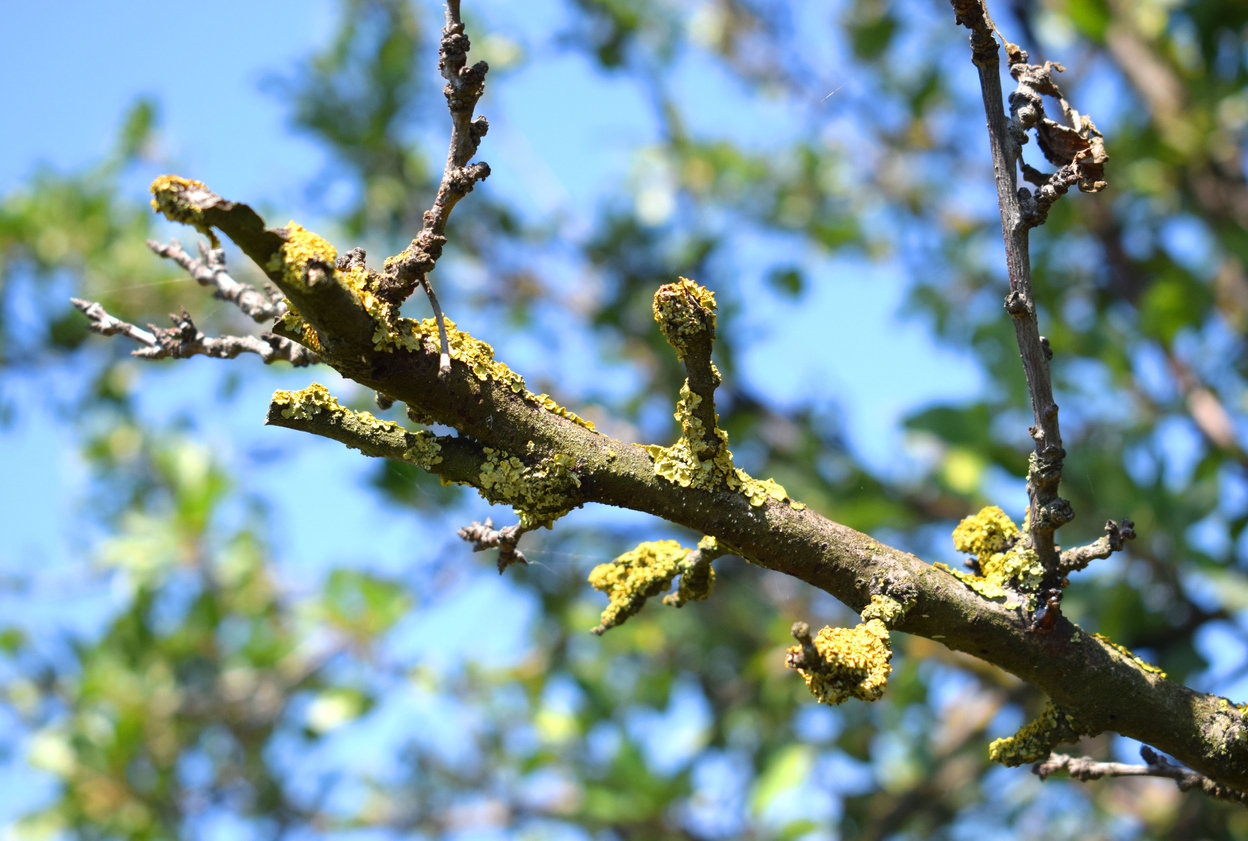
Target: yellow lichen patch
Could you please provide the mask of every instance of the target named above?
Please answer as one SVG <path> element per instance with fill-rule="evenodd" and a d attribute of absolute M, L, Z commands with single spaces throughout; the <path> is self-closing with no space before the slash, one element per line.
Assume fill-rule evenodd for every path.
<path fill-rule="evenodd" d="M 780 501 L 787 499 L 787 493 L 783 487 L 771 479 L 756 480 L 737 467 L 734 472 L 739 484 L 741 492 L 748 497 L 752 506 L 757 507 L 765 503 L 768 498 Z M 791 503 L 793 507 L 799 510 L 805 506 L 800 503 Z"/>
<path fill-rule="evenodd" d="M 314 262 L 324 265 L 332 273 L 336 273 L 334 267 L 338 252 L 329 242 L 291 220 L 286 227 L 286 237 L 278 252 L 271 257 L 265 267 L 269 273 L 280 273 L 285 283 L 298 287 L 305 284 L 309 264 Z"/>
<path fill-rule="evenodd" d="M 308 419 L 324 411 L 343 413 L 347 411 L 329 391 L 326 387 L 318 383 L 314 383 L 304 389 L 294 392 L 283 390 L 275 391 L 270 403 L 287 406 L 280 412 L 284 418 Z"/>
<path fill-rule="evenodd" d="M 313 351 L 322 352 L 319 335 L 316 331 L 299 313 L 289 299 L 282 299 L 287 311 L 276 321 L 287 333 L 299 337 L 300 342 Z"/>
<path fill-rule="evenodd" d="M 963 520 L 953 533 L 955 547 L 960 551 L 977 556 L 981 576 L 952 569 L 942 564 L 937 565 L 954 575 L 985 598 L 1006 598 L 1014 590 L 1032 594 L 1040 588 L 1046 572 L 1037 554 L 1017 540 L 1022 532 L 999 507 L 991 506 Z M 1034 594 L 1025 599 L 1028 610 L 1036 607 Z M 1007 598 L 1007 604 L 1017 604 Z"/>
<path fill-rule="evenodd" d="M 668 588 L 672 580 L 680 571 L 680 564 L 690 552 L 674 540 L 644 542 L 635 549 L 618 557 L 612 562 L 595 567 L 588 579 L 592 587 L 609 595 L 609 606 L 602 612 L 600 625 L 593 632 L 600 635 L 607 629 L 621 624 L 629 617 L 639 612 L 646 600 Z"/>
<path fill-rule="evenodd" d="M 1163 679 L 1167 679 L 1167 673 L 1158 667 L 1140 658 L 1124 646 L 1112 641 L 1109 638 L 1098 633 L 1093 633 L 1092 635 L 1106 644 L 1136 665 L 1142 670 L 1149 673 L 1157 675 Z"/>
<path fill-rule="evenodd" d="M 553 521 L 566 514 L 576 502 L 571 493 L 582 484 L 573 470 L 577 461 L 570 455 L 558 454 L 542 459 L 536 465 L 527 465 L 516 456 L 487 447 L 483 449 L 486 456 L 479 473 L 479 491 L 489 502 L 511 505 L 519 517 L 521 526 L 526 529 L 552 525 Z"/>
<path fill-rule="evenodd" d="M 824 627 L 812 641 L 822 660 L 823 669 L 798 668 L 810 691 L 819 702 L 834 705 L 842 703 L 852 697 L 873 702 L 883 696 L 891 669 L 892 648 L 888 630 L 880 619 L 872 619 L 851 629 Z M 800 656 L 803 648 L 799 645 L 788 649 L 789 655 Z"/>
<path fill-rule="evenodd" d="M 171 221 L 192 226 L 201 233 L 209 237 L 213 247 L 219 247 L 219 242 L 211 228 L 204 219 L 202 210 L 187 200 L 187 193 L 199 192 L 208 196 L 213 195 L 207 186 L 201 182 L 172 175 L 162 175 L 155 179 L 149 188 L 153 195 L 151 207 Z"/>
<path fill-rule="evenodd" d="M 1083 725 L 1072 715 L 1050 702 L 1036 720 L 1024 726 L 1012 737 L 996 740 L 989 745 L 989 756 L 992 761 L 1010 767 L 1041 761 L 1047 758 L 1057 744 L 1074 742 L 1084 735 L 1091 735 L 1091 731 Z"/>
<path fill-rule="evenodd" d="M 652 306 L 654 317 L 665 337 L 677 352 L 678 357 L 683 359 L 689 343 L 700 332 L 715 329 L 717 305 L 714 294 L 694 281 L 683 277 L 675 283 L 665 284 L 656 291 Z"/>
<path fill-rule="evenodd" d="M 872 596 L 871 603 L 862 610 L 861 615 L 864 622 L 874 619 L 880 620 L 886 627 L 891 628 L 904 617 L 907 610 L 907 606 L 890 597 L 876 594 Z"/>
<path fill-rule="evenodd" d="M 955 548 L 960 552 L 976 555 L 982 568 L 986 566 L 992 555 L 1005 551 L 1019 535 L 1019 529 L 999 507 L 989 506 L 977 513 L 962 520 L 953 533 Z"/>
<path fill-rule="evenodd" d="M 430 471 L 432 466 L 442 462 L 442 458 L 439 454 L 441 450 L 441 446 L 434 434 L 426 430 L 422 430 L 411 434 L 412 445 L 403 454 L 403 459 L 412 463 L 426 471 Z"/>
<path fill-rule="evenodd" d="M 534 395 L 526 390 L 525 398 L 541 406 L 550 412 L 573 422 L 591 431 L 596 431 L 595 425 L 557 403 L 547 394 Z"/>

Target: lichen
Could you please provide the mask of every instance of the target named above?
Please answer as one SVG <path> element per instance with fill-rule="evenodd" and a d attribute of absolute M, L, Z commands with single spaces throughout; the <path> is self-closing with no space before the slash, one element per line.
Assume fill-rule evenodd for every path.
<path fill-rule="evenodd" d="M 478 490 L 491 503 L 512 505 L 519 517 L 521 527 L 527 530 L 541 526 L 550 527 L 556 519 L 566 514 L 577 503 L 571 493 L 582 484 L 573 469 L 577 461 L 571 455 L 557 454 L 539 460 L 536 464 L 527 465 L 518 457 L 487 446 L 484 450 L 486 459 L 480 467 Z"/>
<path fill-rule="evenodd" d="M 874 702 L 883 696 L 891 669 L 892 646 L 887 627 L 880 618 L 873 618 L 851 629 L 824 627 L 812 641 L 822 660 L 822 668 L 816 669 L 797 667 L 810 691 L 819 702 L 835 706 L 851 698 Z M 788 648 L 789 659 L 802 656 L 802 645 Z"/>
<path fill-rule="evenodd" d="M 1037 607 L 1035 594 L 1039 589 L 1046 574 L 1037 553 L 1018 540 L 1021 531 L 999 507 L 990 506 L 963 520 L 952 533 L 956 550 L 976 556 L 980 575 L 952 569 L 940 562 L 935 565 L 949 572 L 982 596 L 989 599 L 1005 598 L 1008 606 L 1023 604 L 1031 611 Z M 1023 598 L 1021 602 L 1012 598 L 1014 593 L 1021 593 Z"/>
<path fill-rule="evenodd" d="M 171 221 L 191 226 L 209 238 L 213 248 L 219 247 L 219 240 L 204 218 L 202 209 L 189 202 L 186 195 L 190 191 L 201 191 L 211 196 L 213 194 L 203 182 L 172 175 L 163 175 L 155 178 L 150 187 L 153 197 L 151 204 L 153 210 L 160 213 Z"/>
<path fill-rule="evenodd" d="M 877 594 L 872 596 L 871 602 L 861 612 L 861 616 L 864 622 L 874 619 L 878 619 L 888 628 L 894 627 L 904 616 L 908 610 L 908 606 L 891 597 Z"/>
<path fill-rule="evenodd" d="M 1005 513 L 998 506 L 990 506 L 962 520 L 953 532 L 954 546 L 960 552 L 976 555 L 982 568 L 986 566 L 994 554 L 1001 553 L 1011 546 L 1020 534 L 1019 529 Z"/>
<path fill-rule="evenodd" d="M 772 479 L 756 480 L 734 465 L 727 432 L 717 427 L 709 433 L 695 411 L 703 398 L 691 390 L 687 379 L 682 387 L 674 416 L 681 426 L 682 435 L 672 447 L 657 445 L 643 445 L 654 464 L 656 474 L 677 485 L 711 491 L 724 487 L 742 492 L 756 508 L 770 499 L 779 501 L 788 499 L 785 489 Z M 789 499 L 791 507 L 797 510 L 806 508 L 804 504 Z M 712 434 L 719 445 L 712 444 Z"/>
<path fill-rule="evenodd" d="M 688 554 L 680 563 L 680 582 L 677 592 L 664 597 L 663 603 L 678 608 L 689 602 L 706 600 L 713 589 L 715 581 L 715 573 L 711 564 L 714 559 L 725 553 L 714 536 L 706 536 L 698 543 L 697 552 Z"/>
<path fill-rule="evenodd" d="M 640 611 L 646 600 L 668 588 L 672 580 L 681 570 L 681 563 L 691 552 L 673 540 L 646 542 L 606 564 L 599 565 L 590 573 L 588 581 L 594 588 L 607 594 L 610 603 L 602 613 L 599 626 L 593 629 L 594 634 L 602 634 L 607 629 L 621 624 L 629 617 Z"/>
<path fill-rule="evenodd" d="M 666 339 L 676 351 L 679 358 L 683 360 L 689 344 L 699 333 L 715 329 L 717 304 L 713 293 L 693 280 L 681 277 L 676 283 L 664 284 L 656 291 L 652 306 L 654 317 Z"/>
<path fill-rule="evenodd" d="M 1058 744 L 1074 742 L 1085 735 L 1091 735 L 1093 731 L 1084 725 L 1073 715 L 1049 702 L 1039 717 L 1021 728 L 1014 736 L 993 741 L 989 747 L 989 756 L 992 761 L 1010 767 L 1042 761 L 1047 758 Z"/>
<path fill-rule="evenodd" d="M 272 404 L 287 406 L 281 412 L 283 417 L 289 419 L 309 419 L 323 411 L 342 413 L 348 412 L 329 391 L 326 387 L 318 383 L 313 383 L 306 388 L 295 392 L 284 390 L 276 390 L 271 400 Z"/>
<path fill-rule="evenodd" d="M 412 444 L 403 454 L 403 459 L 412 463 L 429 473 L 433 466 L 442 462 L 443 460 L 440 454 L 441 446 L 437 440 L 437 436 L 425 429 L 414 433 L 410 433 Z"/>
<path fill-rule="evenodd" d="M 546 394 L 534 395 L 526 389 L 525 398 L 539 405 L 550 412 L 573 422 L 591 431 L 596 431 L 595 425 L 591 422 L 582 418 L 575 413 L 559 404 Z"/>
<path fill-rule="evenodd" d="M 309 263 L 320 263 L 328 273 L 341 275 L 334 268 L 337 257 L 337 251 L 330 243 L 318 235 L 304 228 L 293 220 L 287 223 L 285 240 L 277 252 L 271 256 L 265 267 L 266 271 L 273 274 L 280 274 L 284 282 L 290 286 L 299 287 L 306 285 Z"/>
<path fill-rule="evenodd" d="M 1125 658 L 1132 662 L 1142 670 L 1148 673 L 1157 675 L 1163 679 L 1167 679 L 1167 673 L 1160 668 L 1144 660 L 1136 655 L 1126 647 L 1113 641 L 1107 637 L 1098 633 L 1093 633 L 1092 635 L 1119 653 Z"/>

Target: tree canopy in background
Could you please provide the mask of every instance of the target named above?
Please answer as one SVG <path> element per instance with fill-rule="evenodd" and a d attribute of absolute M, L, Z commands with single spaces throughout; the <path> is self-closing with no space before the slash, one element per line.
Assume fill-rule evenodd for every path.
<path fill-rule="evenodd" d="M 917 637 L 895 636 L 894 671 L 882 701 L 818 707 L 783 658 L 793 620 L 852 625 L 847 608 L 793 579 L 726 557 L 712 599 L 674 611 L 655 603 L 601 638 L 590 635 L 603 601 L 584 581 L 591 569 L 649 539 L 693 537 L 649 518 L 587 508 L 524 540 L 533 565 L 497 574 L 453 535 L 486 505 L 411 466 L 368 464 L 368 489 L 329 469 L 334 444 L 267 430 L 254 447 L 230 447 L 213 425 L 236 404 L 257 423 L 267 390 L 325 379 L 323 371 L 199 360 L 160 364 L 201 384 L 197 414 L 181 415 L 120 343 L 91 342 L 69 295 L 97 300 L 120 319 L 145 324 L 185 304 L 205 333 L 239 331 L 235 308 L 211 304 L 142 243 L 170 237 L 127 183 L 174 166 L 160 154 L 160 103 L 140 100 L 126 116 L 110 156 L 84 172 L 39 171 L 0 201 L 0 408 L 13 426 L 42 399 L 69 419 L 91 478 L 80 501 L 81 549 L 101 569 L 86 621 L 56 624 L 38 562 L 8 557 L 2 660 L 8 748 L 50 780 L 14 830 L 95 838 L 237 837 L 844 838 L 1236 838 L 1248 831 L 1244 808 L 1178 792 L 1167 780 L 1108 780 L 1085 785 L 989 765 L 987 745 L 1042 710 L 1044 696 L 1001 671 Z M 470 37 L 492 66 L 481 113 L 508 108 L 509 84 L 543 83 L 530 106 L 567 131 L 599 105 L 584 94 L 623 89 L 643 104 L 652 139 L 619 152 L 619 170 L 560 173 L 578 192 L 561 205 L 504 171 L 488 135 L 481 153 L 496 170 L 453 215 L 435 278 L 447 315 L 495 344 L 531 383 L 622 440 L 670 441 L 672 401 L 685 375 L 651 318 L 654 288 L 679 276 L 695 278 L 718 296 L 718 411 L 739 463 L 834 520 L 931 559 L 957 563 L 949 536 L 958 520 L 991 502 L 1022 518 L 1031 412 L 1004 299 L 1006 284 L 980 98 L 963 31 L 943 4 L 577 1 L 555 6 L 555 26 L 525 28 L 502 3 L 465 6 Z M 1176 681 L 1235 698 L 1248 672 L 1248 501 L 1244 329 L 1248 327 L 1247 10 L 1238 2 L 1019 1 L 993 9 L 998 25 L 1037 60 L 1064 62 L 1063 91 L 1097 120 L 1111 157 L 1106 191 L 1062 199 L 1031 242 L 1039 320 L 1050 342 L 1067 452 L 1064 490 L 1078 517 L 1060 533 L 1065 546 L 1091 542 L 1107 520 L 1130 516 L 1139 536 L 1126 551 L 1077 574 L 1062 606 L 1067 616 L 1158 664 Z M 342 0 L 335 31 L 296 68 L 273 68 L 272 101 L 325 155 L 299 206 L 273 208 L 269 220 L 322 218 L 321 233 L 393 255 L 416 233 L 439 181 L 447 119 L 435 70 L 440 11 L 429 4 Z M 885 459 L 868 455 L 849 429 L 837 369 L 872 367 L 871 355 L 825 358 L 818 331 L 848 330 L 855 312 L 821 310 L 838 284 L 896 284 L 904 313 L 889 329 L 932 336 L 932 355 L 956 348 L 978 367 L 980 388 L 912 411 L 902 447 Z M 347 550 L 330 569 L 300 568 L 300 549 L 316 542 L 317 507 L 364 493 L 397 524 L 385 533 L 334 536 Z M 1104 735 L 1079 748 L 1099 758 L 1133 758 L 1125 739 Z M 334 382 L 333 392 L 367 408 L 372 394 Z M 259 282 L 238 251 L 226 251 L 232 273 Z M 71 382 L 34 397 L 13 382 Z M 898 385 L 880 378 L 878 400 L 896 402 Z"/>

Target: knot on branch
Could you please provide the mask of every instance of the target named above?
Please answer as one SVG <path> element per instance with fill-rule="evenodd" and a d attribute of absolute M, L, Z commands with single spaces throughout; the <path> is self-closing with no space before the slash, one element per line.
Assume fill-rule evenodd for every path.
<path fill-rule="evenodd" d="M 519 523 L 499 530 L 495 530 L 491 519 L 487 518 L 483 523 L 474 521 L 471 525 L 459 529 L 457 533 L 460 538 L 472 544 L 473 550 L 478 552 L 493 548 L 499 549 L 497 565 L 500 575 L 513 564 L 527 565 L 528 561 L 524 554 L 516 547 L 525 530 Z"/>
<path fill-rule="evenodd" d="M 790 631 L 799 644 L 786 650 L 785 666 L 799 671 L 818 703 L 837 705 L 851 698 L 874 702 L 883 696 L 891 669 L 892 646 L 887 627 L 880 618 L 871 618 L 852 629 L 824 627 L 813 640 L 806 622 L 796 622 Z"/>
<path fill-rule="evenodd" d="M 1023 294 L 1018 290 L 1011 290 L 1007 295 L 1005 301 L 1005 307 L 1007 312 L 1014 318 L 1034 317 L 1034 307 L 1031 301 Z"/>

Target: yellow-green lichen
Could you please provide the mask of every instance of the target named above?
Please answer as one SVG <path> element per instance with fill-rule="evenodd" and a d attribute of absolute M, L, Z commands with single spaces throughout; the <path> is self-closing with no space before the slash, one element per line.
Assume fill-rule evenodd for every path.
<path fill-rule="evenodd" d="M 427 472 L 443 460 L 440 454 L 441 446 L 437 440 L 437 436 L 425 429 L 411 434 L 409 440 L 413 443 L 403 454 L 403 459 L 416 465 Z"/>
<path fill-rule="evenodd" d="M 677 592 L 664 597 L 663 604 L 680 607 L 689 602 L 705 600 L 714 588 L 715 574 L 710 562 L 724 553 L 715 537 L 706 535 L 699 543 L 697 555 L 691 553 L 680 561 L 681 578 Z"/>
<path fill-rule="evenodd" d="M 1081 723 L 1071 714 L 1049 702 L 1042 714 L 1035 720 L 1022 727 L 1014 736 L 996 740 L 989 745 L 989 756 L 992 761 L 1010 767 L 1042 761 L 1047 758 L 1058 744 L 1075 742 L 1084 735 L 1091 735 L 1092 731 Z"/>
<path fill-rule="evenodd" d="M 824 627 L 812 641 L 824 664 L 822 669 L 798 668 L 812 694 L 821 703 L 837 705 L 851 698 L 874 702 L 883 696 L 891 669 L 892 648 L 888 630 L 883 621 L 873 618 L 851 629 Z M 790 658 L 802 656 L 802 645 L 788 648 Z"/>
<path fill-rule="evenodd" d="M 1098 633 L 1094 633 L 1091 635 L 1100 640 L 1137 666 L 1142 670 L 1148 673 L 1157 675 L 1163 679 L 1167 679 L 1167 673 L 1158 667 L 1140 658 L 1124 646 L 1113 641 L 1107 637 Z"/>
<path fill-rule="evenodd" d="M 337 273 L 334 267 L 337 257 L 337 251 L 330 243 L 318 235 L 304 228 L 292 220 L 287 224 L 285 240 L 279 250 L 269 260 L 265 267 L 266 271 L 272 274 L 280 274 L 285 283 L 295 287 L 300 287 L 306 284 L 309 264 L 314 262 L 322 265 L 331 273 Z"/>
<path fill-rule="evenodd" d="M 655 319 L 667 340 L 677 352 L 678 357 L 683 359 L 689 344 L 700 332 L 715 329 L 717 304 L 713 293 L 692 280 L 681 277 L 677 282 L 663 285 L 656 291 L 652 306 Z"/>
<path fill-rule="evenodd" d="M 895 599 L 887 596 L 877 594 L 872 596 L 871 603 L 861 611 L 861 616 L 864 622 L 874 619 L 878 619 L 888 628 L 894 627 L 906 614 L 908 607 Z"/>
<path fill-rule="evenodd" d="M 570 455 L 558 454 L 542 459 L 533 465 L 527 465 L 518 457 L 486 446 L 484 450 L 486 458 L 481 467 L 478 478 L 480 492 L 489 502 L 511 505 L 519 517 L 521 526 L 527 530 L 541 526 L 550 527 L 555 520 L 567 513 L 576 502 L 571 493 L 582 484 L 574 471 L 576 460 Z"/>
<path fill-rule="evenodd" d="M 934 564 L 950 573 L 981 595 L 988 599 L 1007 598 L 1007 605 L 1017 606 L 1019 602 L 1010 598 L 1013 592 L 1025 593 L 1025 606 L 1031 611 L 1037 607 L 1034 594 L 1040 587 L 1046 573 L 1037 554 L 1019 541 L 1021 531 L 999 507 L 991 506 L 963 520 L 953 533 L 954 545 L 960 551 L 975 555 L 981 575 L 952 569 L 941 563 Z"/>
<path fill-rule="evenodd" d="M 687 379 L 682 387 L 674 416 L 681 426 L 682 437 L 673 446 L 643 445 L 654 464 L 656 474 L 677 485 L 711 491 L 727 486 L 731 490 L 739 490 L 748 498 L 752 506 L 761 506 L 769 499 L 780 501 L 788 498 L 784 487 L 770 479 L 758 480 L 752 478 L 745 471 L 734 467 L 727 432 L 717 427 L 711 431 L 719 446 L 713 446 L 712 438 L 695 411 L 702 401 L 701 396 L 692 392 Z M 804 504 L 790 500 L 790 505 L 797 510 L 806 508 Z"/>
<path fill-rule="evenodd" d="M 596 566 L 587 580 L 596 589 L 607 594 L 610 603 L 602 614 L 599 626 L 593 632 L 600 635 L 607 629 L 621 624 L 629 617 L 640 611 L 646 600 L 668 588 L 672 580 L 681 570 L 681 563 L 691 552 L 673 540 L 645 542 L 609 563 Z"/>
<path fill-rule="evenodd" d="M 211 195 L 211 191 L 202 182 L 173 175 L 162 175 L 155 179 L 149 188 L 153 195 L 151 207 L 171 221 L 191 226 L 209 238 L 213 247 L 219 247 L 219 240 L 205 220 L 201 209 L 187 201 L 186 194 L 191 191 L 199 191 Z"/>
<path fill-rule="evenodd" d="M 538 404 L 548 411 L 573 422 L 591 431 L 596 431 L 595 426 L 592 422 L 585 420 L 575 413 L 559 404 L 546 394 L 535 395 L 525 390 L 525 398 Z"/>
<path fill-rule="evenodd" d="M 952 533 L 956 551 L 976 555 L 982 568 L 986 566 L 994 554 L 1004 552 L 1019 536 L 1019 529 L 1005 513 L 998 506 L 989 506 L 977 513 L 962 520 Z"/>
<path fill-rule="evenodd" d="M 286 406 L 281 411 L 283 418 L 308 419 L 324 411 L 336 413 L 344 413 L 348 411 L 337 400 L 326 387 L 318 383 L 314 383 L 306 388 L 295 392 L 284 390 L 275 391 L 270 403 Z"/>

